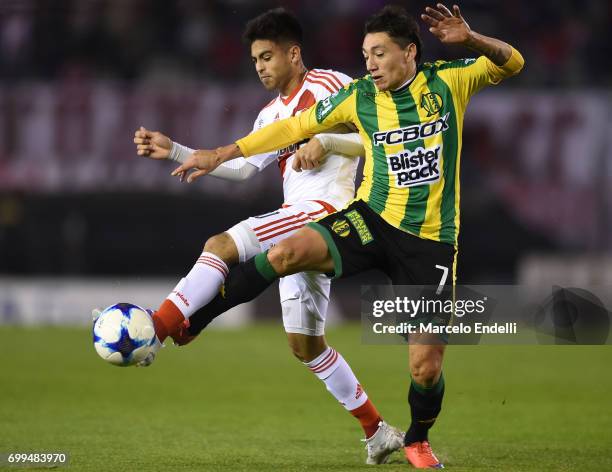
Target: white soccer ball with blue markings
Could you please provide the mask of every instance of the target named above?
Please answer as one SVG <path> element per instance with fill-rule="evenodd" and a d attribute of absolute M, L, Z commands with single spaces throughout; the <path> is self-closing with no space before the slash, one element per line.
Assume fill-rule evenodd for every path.
<path fill-rule="evenodd" d="M 118 303 L 103 310 L 94 322 L 93 329 L 93 340 L 96 351 L 105 361 L 118 366 L 128 366 L 146 362 L 148 358 L 152 361 L 158 348 L 159 343 L 156 338 L 154 326 L 151 316 L 144 308 L 128 303 Z"/>

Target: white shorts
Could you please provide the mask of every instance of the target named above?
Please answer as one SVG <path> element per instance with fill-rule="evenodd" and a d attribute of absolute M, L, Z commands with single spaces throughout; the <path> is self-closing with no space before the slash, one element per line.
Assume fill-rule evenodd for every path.
<path fill-rule="evenodd" d="M 270 248 L 291 235 L 308 223 L 325 216 L 334 211 L 333 207 L 323 202 L 313 201 L 306 201 L 284 207 L 272 212 L 246 219 L 227 230 L 237 246 L 241 263 Z M 279 289 L 285 332 L 317 336 L 323 335 L 330 290 L 331 280 L 325 275 L 315 272 L 303 272 L 284 277 L 279 280 Z"/>

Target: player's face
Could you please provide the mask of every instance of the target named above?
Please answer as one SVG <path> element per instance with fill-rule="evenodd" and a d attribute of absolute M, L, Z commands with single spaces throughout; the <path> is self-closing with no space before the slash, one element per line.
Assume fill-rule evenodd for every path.
<path fill-rule="evenodd" d="M 365 36 L 363 43 L 362 52 L 366 63 L 366 67 L 376 85 L 379 90 L 383 91 L 396 89 L 402 85 L 412 77 L 415 71 L 416 67 L 415 57 L 416 53 L 416 46 L 411 43 L 405 48 L 401 48 L 387 33 L 381 32 L 370 33 Z"/>
<path fill-rule="evenodd" d="M 269 40 L 256 40 L 251 45 L 251 57 L 257 73 L 264 87 L 269 90 L 281 89 L 289 80 L 292 74 L 291 61 L 292 57 L 289 48 Z"/>

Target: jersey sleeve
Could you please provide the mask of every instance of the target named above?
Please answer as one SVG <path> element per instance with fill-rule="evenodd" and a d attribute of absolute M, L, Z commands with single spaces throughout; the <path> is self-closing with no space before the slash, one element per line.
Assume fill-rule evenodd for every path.
<path fill-rule="evenodd" d="M 352 82 L 340 90 L 293 117 L 277 121 L 235 142 L 241 150 L 243 156 L 248 157 L 286 147 L 294 143 L 310 138 L 316 134 L 344 123 L 350 123 L 355 120 L 354 115 L 356 96 L 355 82 Z"/>
<path fill-rule="evenodd" d="M 522 56 L 516 49 L 512 48 L 511 56 L 502 66 L 498 66 L 485 56 L 481 56 L 475 59 L 464 59 L 448 62 L 438 64 L 438 74 L 449 86 L 452 90 L 454 95 L 463 103 L 466 104 L 471 96 L 486 86 L 498 84 L 502 80 L 518 73 L 522 68 L 524 64 L 524 60 Z"/>
<path fill-rule="evenodd" d="M 265 152 L 251 156 L 248 160 L 248 163 L 255 165 L 258 169 L 258 171 L 261 171 L 271 163 L 276 161 L 276 150 L 271 150 L 274 152 Z M 260 112 L 256 120 L 255 120 L 251 134 L 255 132 L 264 127 L 264 122 L 262 118 L 262 112 Z M 238 159 L 244 159 L 243 157 Z"/>

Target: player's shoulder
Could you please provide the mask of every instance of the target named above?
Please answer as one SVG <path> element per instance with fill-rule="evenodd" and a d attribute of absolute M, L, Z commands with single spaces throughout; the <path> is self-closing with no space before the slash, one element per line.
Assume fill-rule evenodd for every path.
<path fill-rule="evenodd" d="M 439 60 L 432 62 L 428 62 L 424 63 L 419 67 L 420 71 L 426 74 L 436 73 L 442 71 L 452 69 L 456 69 L 458 70 L 467 68 L 475 64 L 481 58 L 463 58 L 449 61 L 443 60 Z"/>
<path fill-rule="evenodd" d="M 343 73 L 328 69 L 316 69 L 316 68 L 308 71 L 305 78 L 305 85 L 315 93 L 316 98 L 320 98 L 335 93 L 352 80 L 351 77 Z"/>
<path fill-rule="evenodd" d="M 267 109 L 271 108 L 277 102 L 278 98 L 278 95 L 271 100 L 261 109 L 260 113 L 264 112 Z"/>
<path fill-rule="evenodd" d="M 347 88 L 351 91 L 355 91 L 359 93 L 370 94 L 376 94 L 377 90 L 373 80 L 370 74 L 368 74 L 360 78 L 354 80 L 349 84 Z"/>
<path fill-rule="evenodd" d="M 261 117 L 265 116 L 268 114 L 273 114 L 277 112 L 278 104 L 280 100 L 278 95 L 271 100 L 260 110 L 259 115 Z"/>
<path fill-rule="evenodd" d="M 343 86 L 352 81 L 351 77 L 341 72 L 330 69 L 323 69 L 315 68 L 310 70 L 311 74 L 316 76 L 329 78 L 331 81 L 339 86 Z"/>

